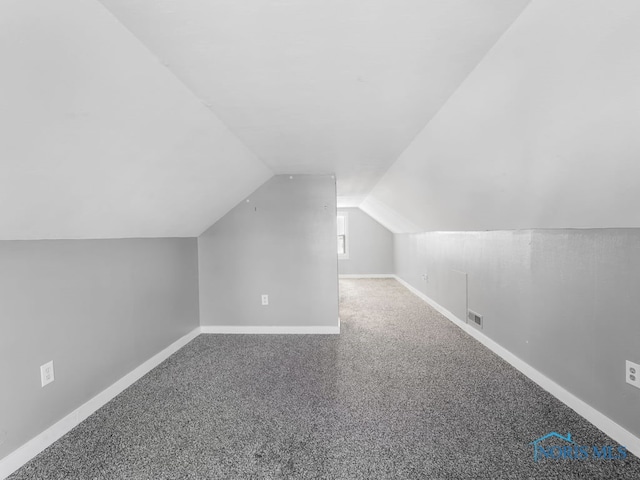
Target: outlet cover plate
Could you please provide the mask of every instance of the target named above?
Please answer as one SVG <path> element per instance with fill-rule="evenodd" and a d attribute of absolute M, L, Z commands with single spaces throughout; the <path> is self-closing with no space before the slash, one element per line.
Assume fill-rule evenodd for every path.
<path fill-rule="evenodd" d="M 53 360 L 40 367 L 41 377 L 41 386 L 43 387 L 50 383 L 51 383 L 55 380 L 54 373 L 54 369 Z"/>
<path fill-rule="evenodd" d="M 636 388 L 640 388 L 640 365 L 632 362 L 626 359 L 626 382 L 636 387 Z"/>
<path fill-rule="evenodd" d="M 262 305 L 265 306 L 269 305 L 269 298 L 267 294 L 262 294 L 261 299 L 262 301 Z"/>

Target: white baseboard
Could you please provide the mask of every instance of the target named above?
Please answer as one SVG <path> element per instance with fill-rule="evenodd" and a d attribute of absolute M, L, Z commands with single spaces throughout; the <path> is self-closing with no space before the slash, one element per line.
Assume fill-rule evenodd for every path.
<path fill-rule="evenodd" d="M 479 330 L 463 321 L 423 293 L 399 277 L 395 276 L 396 280 L 444 316 L 514 367 L 526 376 L 602 431 L 635 455 L 640 457 L 640 439 L 630 432 L 550 379 L 540 372 L 485 335 Z"/>
<path fill-rule="evenodd" d="M 388 278 L 396 278 L 395 274 L 340 274 L 338 278 L 345 279 L 367 279 Z"/>
<path fill-rule="evenodd" d="M 200 328 L 197 328 L 173 343 L 88 401 L 47 429 L 5 457 L 0 460 L 0 479 L 4 479 L 29 461 L 119 394 L 200 334 Z"/>
<path fill-rule="evenodd" d="M 206 334 L 340 334 L 340 321 L 337 326 L 236 326 L 232 325 L 226 326 L 201 326 L 201 333 Z"/>

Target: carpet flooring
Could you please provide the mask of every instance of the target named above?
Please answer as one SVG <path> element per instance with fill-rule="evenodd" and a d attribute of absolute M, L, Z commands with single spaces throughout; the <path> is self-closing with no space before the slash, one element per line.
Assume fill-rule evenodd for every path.
<path fill-rule="evenodd" d="M 485 479 L 640 479 L 640 460 L 629 453 L 625 459 L 544 459 L 534 462 L 532 441 L 550 432 L 569 433 L 578 445 L 617 446 L 615 442 L 444 318 L 394 280 L 340 280 L 342 335 L 201 335 L 11 476 L 10 479 Z M 564 443 L 554 438 L 547 440 L 549 448 Z"/>

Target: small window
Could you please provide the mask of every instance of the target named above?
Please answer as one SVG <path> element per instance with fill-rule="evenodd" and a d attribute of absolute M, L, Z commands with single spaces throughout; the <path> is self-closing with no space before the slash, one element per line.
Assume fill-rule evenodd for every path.
<path fill-rule="evenodd" d="M 337 214 L 337 248 L 338 258 L 343 259 L 349 259 L 349 255 L 348 222 L 348 218 L 347 213 L 341 212 Z"/>

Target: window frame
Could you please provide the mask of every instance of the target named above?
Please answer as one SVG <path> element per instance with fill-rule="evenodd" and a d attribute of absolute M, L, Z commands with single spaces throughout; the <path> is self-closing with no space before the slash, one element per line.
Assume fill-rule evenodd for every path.
<path fill-rule="evenodd" d="M 337 226 L 337 217 L 344 217 L 344 253 L 337 253 L 339 259 L 345 260 L 349 259 L 349 248 L 350 242 L 348 224 L 348 212 L 338 211 L 336 217 L 336 228 Z M 335 241 L 337 241 L 338 234 Z"/>

